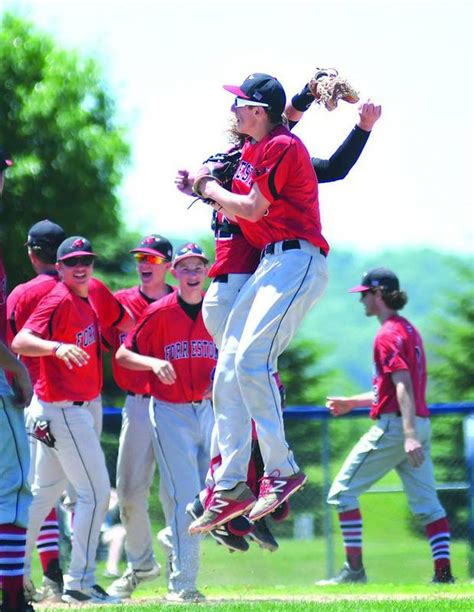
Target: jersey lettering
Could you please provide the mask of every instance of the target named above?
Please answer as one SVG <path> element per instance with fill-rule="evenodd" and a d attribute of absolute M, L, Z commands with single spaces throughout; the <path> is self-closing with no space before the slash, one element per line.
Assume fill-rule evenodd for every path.
<path fill-rule="evenodd" d="M 92 324 L 76 334 L 76 346 L 81 347 L 87 347 L 95 343 L 97 339 L 96 332 L 96 328 L 94 324 Z"/>
<path fill-rule="evenodd" d="M 253 168 L 251 164 L 245 160 L 241 160 L 239 165 L 237 171 L 234 176 L 234 180 L 238 180 L 250 186 L 252 183 L 251 181 Z"/>

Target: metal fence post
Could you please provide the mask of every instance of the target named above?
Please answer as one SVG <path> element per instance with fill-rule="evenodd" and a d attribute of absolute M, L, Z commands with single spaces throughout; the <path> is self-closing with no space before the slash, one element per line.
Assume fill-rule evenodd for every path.
<path fill-rule="evenodd" d="M 467 417 L 463 420 L 464 438 L 465 458 L 466 462 L 469 488 L 468 491 L 468 560 L 469 576 L 474 577 L 474 415 L 472 414 Z"/>
<path fill-rule="evenodd" d="M 322 439 L 321 446 L 321 461 L 323 476 L 323 532 L 325 541 L 326 553 L 326 577 L 329 578 L 334 574 L 334 552 L 332 522 L 332 510 L 326 502 L 331 484 L 330 465 L 330 449 L 329 426 L 329 418 L 323 418 L 321 422 Z"/>

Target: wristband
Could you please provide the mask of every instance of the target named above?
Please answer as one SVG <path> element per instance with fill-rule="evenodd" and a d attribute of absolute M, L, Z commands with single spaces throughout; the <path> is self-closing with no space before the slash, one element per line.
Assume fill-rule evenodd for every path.
<path fill-rule="evenodd" d="M 306 84 L 300 93 L 294 95 L 291 101 L 292 106 L 299 112 L 304 112 L 309 109 L 309 108 L 315 99 L 309 88 L 309 84 Z"/>
<path fill-rule="evenodd" d="M 53 347 L 52 355 L 53 353 L 56 357 L 57 356 L 57 352 L 59 349 L 63 344 L 62 342 L 57 342 L 54 348 Z"/>

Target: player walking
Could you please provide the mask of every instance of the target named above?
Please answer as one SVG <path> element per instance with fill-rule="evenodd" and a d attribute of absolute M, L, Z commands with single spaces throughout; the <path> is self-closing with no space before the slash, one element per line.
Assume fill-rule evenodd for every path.
<path fill-rule="evenodd" d="M 31 494 L 28 484 L 29 456 L 28 443 L 24 421 L 23 408 L 31 402 L 32 388 L 27 369 L 11 352 L 6 345 L 6 277 L 1 250 L 0 252 L 0 449 L 0 602 L 2 612 L 27 612 L 33 610 L 32 606 L 25 602 L 23 587 L 26 533 Z M 0 149 L 0 197 L 4 187 L 4 170 L 13 164 L 4 151 Z M 11 388 L 5 377 L 5 370 L 13 376 L 15 392 Z"/>
<path fill-rule="evenodd" d="M 118 386 L 127 393 L 122 415 L 122 426 L 120 435 L 117 468 L 117 491 L 122 522 L 126 530 L 126 549 L 128 566 L 123 575 L 108 588 L 109 595 L 121 597 L 129 597 L 139 583 L 153 579 L 159 575 L 160 568 L 155 559 L 152 542 L 150 521 L 148 513 L 148 499 L 156 464 L 153 448 L 151 423 L 149 418 L 150 390 L 150 373 L 137 371 L 132 374 L 130 370 L 120 366 L 115 359 L 115 353 L 126 337 L 112 329 L 112 362 L 114 378 Z M 131 288 L 120 290 L 114 294 L 117 300 L 132 313 L 137 322 L 149 305 L 172 292 L 173 288 L 165 282 L 165 276 L 171 265 L 173 249 L 171 243 L 165 238 L 157 234 L 146 235 L 131 252 L 135 259 L 140 285 Z"/>
<path fill-rule="evenodd" d="M 368 317 L 376 316 L 382 326 L 375 337 L 373 353 L 374 362 L 373 391 L 349 397 L 327 397 L 327 406 L 333 416 L 342 416 L 355 408 L 371 405 L 370 417 L 376 422 L 351 451 L 334 481 L 328 496 L 328 503 L 337 509 L 346 552 L 346 561 L 340 573 L 332 579 L 319 581 L 318 586 L 367 581 L 362 559 L 362 517 L 360 512 L 358 498 L 389 471 L 395 469 L 400 477 L 411 509 L 423 524 L 432 550 L 435 571 L 433 583 L 454 583 L 451 572 L 449 544 L 450 534 L 445 512 L 438 499 L 430 454 L 431 426 L 425 398 L 426 380 L 426 362 L 422 339 L 416 328 L 397 313 L 407 304 L 407 295 L 400 290 L 398 277 L 387 268 L 375 268 L 363 275 L 361 284 L 348 291 L 361 293 L 360 300 Z"/>
<path fill-rule="evenodd" d="M 62 227 L 46 219 L 35 224 L 29 229 L 26 244 L 30 261 L 37 276 L 27 282 L 17 285 L 9 294 L 7 300 L 7 317 L 8 321 L 7 334 L 9 345 L 42 298 L 49 293 L 59 280 L 55 264 L 57 249 L 66 236 Z M 37 601 L 45 599 L 60 599 L 63 591 L 63 580 L 59 562 L 59 529 L 56 508 L 52 508 L 42 525 L 37 544 L 38 551 L 43 571 L 42 587 L 37 592 L 32 583 L 24 583 L 29 597 Z M 39 376 L 39 359 L 21 356 L 21 359 L 27 368 L 34 386 Z M 35 469 L 37 440 L 30 435 L 29 439 L 30 451 L 30 468 L 28 479 L 32 485 Z M 28 430 L 32 424 L 29 418 L 29 409 L 27 408 L 24 415 Z"/>
<path fill-rule="evenodd" d="M 99 290 L 96 280 L 94 302 L 88 298 L 95 254 L 88 240 L 78 235 L 62 241 L 57 253 L 57 267 L 61 281 L 42 300 L 13 341 L 12 347 L 17 353 L 32 357 L 40 357 L 40 374 L 36 384 L 31 410 L 37 423 L 34 432 L 45 443 L 38 445 L 32 507 L 29 520 L 26 555 L 25 575 L 30 575 L 31 551 L 45 517 L 58 500 L 69 480 L 77 493 L 74 527 L 74 537 L 69 571 L 64 577 L 64 591 L 63 600 L 69 603 L 113 603 L 119 600 L 109 597 L 95 581 L 95 558 L 101 525 L 108 507 L 110 485 L 104 457 L 93 416 L 88 407 L 99 395 L 102 383 L 100 328 L 113 325 L 125 330 L 131 329 L 132 319 L 104 286 Z"/>
<path fill-rule="evenodd" d="M 150 370 L 153 375 L 150 383 L 153 400 L 149 410 L 153 426 L 153 444 L 160 472 L 160 497 L 163 505 L 167 526 L 171 527 L 170 542 L 172 554 L 167 600 L 178 602 L 198 601 L 204 598 L 195 588 L 199 563 L 199 541 L 188 534 L 190 520 L 185 511 L 187 502 L 202 489 L 209 462 L 210 438 L 214 420 L 209 398 L 212 376 L 217 357 L 216 347 L 204 325 L 201 312 L 203 295 L 202 288 L 206 277 L 208 260 L 197 244 L 189 243 L 178 250 L 174 258 L 172 271 L 178 281 L 178 290 L 149 306 L 134 329 L 127 337 L 117 354 L 119 364 L 134 370 Z"/>
<path fill-rule="evenodd" d="M 310 158 L 302 142 L 281 124 L 286 101 L 285 92 L 277 79 L 265 74 L 257 73 L 249 76 L 240 87 L 224 86 L 236 96 L 232 109 L 236 116 L 237 131 L 249 137 L 243 146 L 241 160 L 232 182 L 232 193 L 226 190 L 213 180 L 201 180 L 201 193 L 215 202 L 214 208 L 238 223 L 247 241 L 261 252 L 262 259 L 255 273 L 241 289 L 228 318 L 214 381 L 214 406 L 222 464 L 215 473 L 216 486 L 207 509 L 190 527 L 191 534 L 208 531 L 234 517 L 249 511 L 251 520 L 258 520 L 272 511 L 304 485 L 306 477 L 299 469 L 285 439 L 279 392 L 273 374 L 277 369 L 277 359 L 289 343 L 307 310 L 321 297 L 327 283 L 326 257 L 329 247 L 321 232 L 317 182 Z M 255 421 L 265 472 L 257 501 L 245 483 L 251 443 L 251 418 Z"/>

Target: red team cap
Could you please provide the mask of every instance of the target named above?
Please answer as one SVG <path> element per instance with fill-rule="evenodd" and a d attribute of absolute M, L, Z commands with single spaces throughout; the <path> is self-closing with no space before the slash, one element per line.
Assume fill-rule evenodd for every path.
<path fill-rule="evenodd" d="M 286 95 L 282 85 L 276 78 L 264 73 L 253 73 L 247 77 L 240 86 L 228 85 L 223 86 L 225 90 L 239 97 L 249 101 L 251 105 L 256 105 L 269 107 L 275 114 L 283 114 L 286 104 Z"/>
<path fill-rule="evenodd" d="M 167 262 L 172 262 L 173 248 L 170 242 L 162 236 L 157 234 L 150 234 L 152 235 L 145 236 L 135 248 L 129 251 L 131 253 L 144 253 L 161 257 Z"/>
<path fill-rule="evenodd" d="M 0 172 L 13 165 L 13 163 L 8 154 L 1 148 L 0 149 Z"/>
<path fill-rule="evenodd" d="M 195 243 L 187 243 L 178 249 L 175 255 L 173 262 L 173 267 L 175 267 L 177 263 L 187 258 L 193 257 L 197 257 L 204 261 L 207 265 L 209 263 L 209 259 L 206 256 L 201 248 Z"/>
<path fill-rule="evenodd" d="M 361 284 L 349 289 L 349 293 L 360 292 L 364 292 L 379 287 L 388 292 L 399 291 L 399 281 L 396 275 L 389 269 L 382 267 L 378 267 L 370 270 L 364 274 L 362 279 Z"/>
<path fill-rule="evenodd" d="M 79 236 L 72 236 L 63 241 L 60 245 L 57 252 L 57 261 L 62 261 L 69 258 L 87 255 L 97 256 L 97 254 L 92 251 L 91 243 L 86 238 Z"/>

